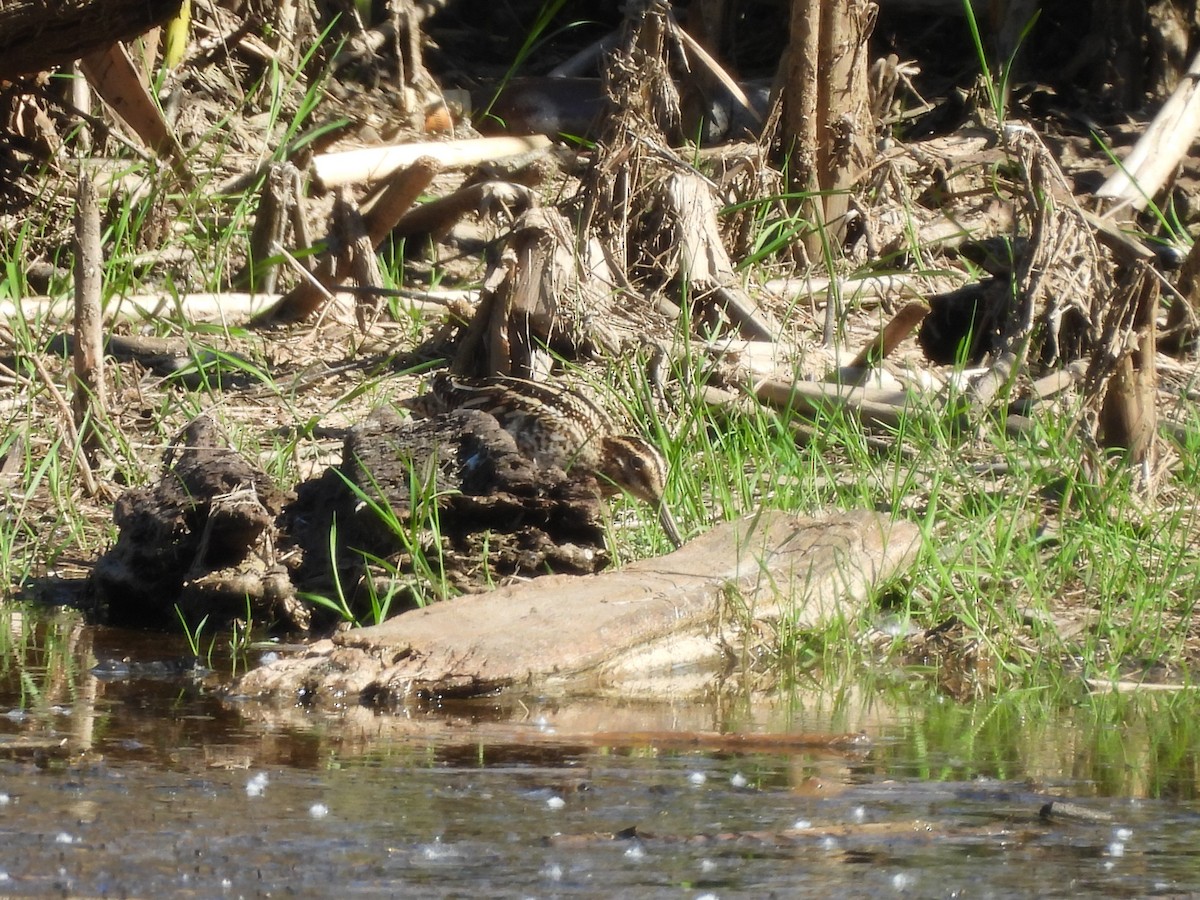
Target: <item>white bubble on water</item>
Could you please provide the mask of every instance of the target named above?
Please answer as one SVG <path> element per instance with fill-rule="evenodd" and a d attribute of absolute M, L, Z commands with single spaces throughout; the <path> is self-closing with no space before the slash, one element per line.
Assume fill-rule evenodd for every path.
<path fill-rule="evenodd" d="M 10 876 L 8 872 L 4 870 L 0 870 L 0 883 L 6 882 L 10 880 Z"/>
<path fill-rule="evenodd" d="M 859 806 L 852 811 L 852 817 L 855 823 L 861 824 L 864 823 L 867 817 L 865 807 Z"/>
<path fill-rule="evenodd" d="M 329 813 L 329 808 L 326 804 L 319 802 L 312 804 L 309 808 L 309 814 L 311 818 L 317 819 L 326 817 Z"/>
<path fill-rule="evenodd" d="M 1114 828 L 1114 836 L 1118 841 L 1127 842 L 1133 837 L 1133 831 L 1131 828 L 1123 827 Z"/>
<path fill-rule="evenodd" d="M 4 792 L 0 792 L 0 806 L 7 805 L 11 802 L 11 797 L 8 793 Z"/>
<path fill-rule="evenodd" d="M 624 855 L 627 859 L 638 860 L 645 858 L 646 854 L 644 847 L 639 843 L 632 843 L 626 850 Z"/>
<path fill-rule="evenodd" d="M 791 826 L 793 830 L 803 830 L 811 828 L 813 824 L 811 820 L 803 819 L 797 819 Z"/>
<path fill-rule="evenodd" d="M 898 873 L 893 876 L 891 881 L 893 889 L 899 892 L 905 892 L 914 885 L 916 881 L 916 877 L 909 873 Z"/>
<path fill-rule="evenodd" d="M 456 858 L 459 854 L 455 849 L 444 844 L 439 839 L 430 844 L 426 844 L 421 847 L 421 856 L 427 861 L 434 862 Z"/>
<path fill-rule="evenodd" d="M 827 836 L 821 841 L 821 846 L 824 851 L 831 852 L 837 850 L 839 846 L 837 839 L 831 836 Z"/>
<path fill-rule="evenodd" d="M 690 784 L 697 786 L 705 784 L 707 780 L 707 776 L 702 772 L 697 771 L 689 774 L 688 779 Z"/>
<path fill-rule="evenodd" d="M 1125 850 L 1125 844 L 1119 841 L 1114 841 L 1109 843 L 1107 850 L 1110 857 L 1120 857 L 1124 856 Z"/>
<path fill-rule="evenodd" d="M 709 892 L 707 893 L 701 894 L 696 897 L 695 900 L 719 900 L 719 895 Z"/>
<path fill-rule="evenodd" d="M 72 844 L 77 842 L 77 838 L 66 832 L 59 832 L 55 837 L 55 842 L 59 844 Z"/>
<path fill-rule="evenodd" d="M 718 869 L 718 864 L 716 861 L 709 858 L 704 858 L 700 860 L 700 867 L 703 874 L 710 874 L 714 872 Z"/>
<path fill-rule="evenodd" d="M 541 873 L 543 877 L 549 880 L 557 882 L 561 881 L 564 875 L 564 871 L 560 864 L 553 863 L 544 866 Z"/>
<path fill-rule="evenodd" d="M 434 861 L 440 859 L 443 855 L 439 847 L 435 845 L 425 845 L 421 847 L 421 855 L 425 860 Z"/>
<path fill-rule="evenodd" d="M 731 776 L 730 781 L 731 786 L 736 789 L 743 789 L 749 784 L 749 780 L 742 773 L 738 772 Z"/>
<path fill-rule="evenodd" d="M 262 796 L 269 782 L 269 776 L 264 772 L 257 772 L 247 782 L 245 788 L 246 794 L 250 797 L 257 797 Z"/>
<path fill-rule="evenodd" d="M 280 659 L 280 654 L 275 651 L 266 651 L 260 655 L 260 664 L 267 665 L 275 662 Z"/>
<path fill-rule="evenodd" d="M 549 809 L 556 810 L 564 808 L 567 802 L 561 797 L 557 796 L 552 796 L 547 799 L 546 804 Z"/>

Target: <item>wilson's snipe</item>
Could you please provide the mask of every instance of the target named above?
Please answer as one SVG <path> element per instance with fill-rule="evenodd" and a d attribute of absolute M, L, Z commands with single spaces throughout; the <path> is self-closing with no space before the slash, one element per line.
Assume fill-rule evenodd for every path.
<path fill-rule="evenodd" d="M 660 452 L 640 436 L 615 434 L 612 422 L 602 410 L 579 393 L 566 387 L 501 376 L 485 379 L 461 377 L 438 372 L 431 380 L 427 393 L 404 404 L 418 415 L 432 416 L 458 408 L 473 408 L 490 414 L 513 438 L 520 453 L 541 465 L 561 467 L 565 472 L 577 466 L 594 473 L 607 493 L 622 490 L 655 506 L 667 538 L 677 547 L 683 544 L 676 524 L 663 498 L 667 467 Z"/>

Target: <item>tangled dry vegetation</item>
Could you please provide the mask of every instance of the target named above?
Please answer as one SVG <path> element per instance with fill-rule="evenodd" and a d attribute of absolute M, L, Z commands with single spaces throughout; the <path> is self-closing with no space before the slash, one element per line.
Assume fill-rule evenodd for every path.
<path fill-rule="evenodd" d="M 87 600 L 115 622 L 170 624 L 178 602 L 188 617 L 252 615 L 296 629 L 329 622 L 330 609 L 354 618 L 548 569 L 595 572 L 615 553 L 596 485 L 511 483 L 475 493 L 464 473 L 481 451 L 473 429 L 425 434 L 394 413 L 396 401 L 419 393 L 423 373 L 444 364 L 459 374 L 575 379 L 618 417 L 666 446 L 676 470 L 695 465 L 698 432 L 720 435 L 732 420 L 764 417 L 799 445 L 822 442 L 848 422 L 872 452 L 904 460 L 934 433 L 941 453 L 995 475 L 998 444 L 1023 439 L 1035 454 L 1072 443 L 1079 457 L 1055 462 L 1065 480 L 1098 484 L 1127 471 L 1131 509 L 1191 506 L 1171 474 L 1188 436 L 1197 255 L 1173 259 L 1167 239 L 1186 232 L 1163 214 L 1148 241 L 1144 194 L 1096 178 L 1112 164 L 1065 114 L 1002 125 L 977 90 L 973 117 L 937 136 L 905 137 L 906 122 L 932 109 L 917 92 L 918 65 L 858 48 L 869 81 L 870 151 L 841 207 L 798 189 L 779 97 L 738 85 L 661 3 L 634 4 L 607 40 L 564 61 L 556 78 L 514 79 L 471 123 L 462 86 L 497 74 L 446 48 L 456 37 L 433 4 L 407 4 L 374 27 L 331 26 L 308 3 L 278 11 L 230 2 L 197 5 L 183 59 L 167 70 L 155 65 L 153 38 L 92 53 L 82 71 L 108 105 L 87 111 L 85 85 L 31 75 L 3 84 L 7 311 L 3 335 L 6 580 L 49 595 L 86 586 Z M 724 513 L 696 484 L 677 474 L 668 496 L 693 535 Z M 936 476 L 918 483 L 892 510 L 928 522 L 938 504 Z M 790 476 L 761 458 L 756 491 L 768 503 Z M 458 447 L 428 471 L 413 463 L 431 448 Z M 102 311 L 103 337 L 87 329 L 88 297 Z M 401 462 L 396 472 L 353 467 L 368 458 Z M 165 118 L 142 86 L 151 71 Z M 108 547 L 114 500 L 121 538 Z M 1137 135 L 1108 130 L 1112 147 Z M 631 505 L 623 522 L 653 517 Z M 72 295 L 85 317 L 72 329 Z"/>

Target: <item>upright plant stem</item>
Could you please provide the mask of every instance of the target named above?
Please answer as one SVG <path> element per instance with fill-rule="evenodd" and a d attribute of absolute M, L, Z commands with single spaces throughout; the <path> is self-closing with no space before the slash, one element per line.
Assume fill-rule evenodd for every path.
<path fill-rule="evenodd" d="M 88 173 L 82 170 L 79 175 L 75 232 L 76 257 L 74 271 L 75 283 L 73 412 L 75 425 L 82 445 L 88 453 L 94 453 L 98 445 L 97 422 L 101 421 L 106 407 L 106 394 L 104 382 L 101 296 L 102 264 L 99 209 L 96 187 Z"/>

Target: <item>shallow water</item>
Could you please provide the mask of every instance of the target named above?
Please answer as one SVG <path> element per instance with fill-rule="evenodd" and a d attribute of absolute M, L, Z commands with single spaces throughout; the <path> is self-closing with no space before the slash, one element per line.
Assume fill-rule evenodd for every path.
<path fill-rule="evenodd" d="M 179 640 L 84 628 L 68 616 L 36 621 L 18 615 L 8 626 L 0 681 L 0 894 L 18 896 L 331 896 L 644 897 L 1079 896 L 1143 896 L 1200 891 L 1200 824 L 1193 706 L 1177 698 L 1074 696 L 1068 701 L 1025 696 L 960 705 L 928 693 L 923 682 L 790 691 L 764 700 L 724 696 L 701 703 L 557 703 L 532 696 L 379 717 L 354 710 L 334 719 L 222 701 L 215 690 L 220 678 L 199 678 L 177 663 L 187 650 Z M 802 746 L 804 734 L 862 730 L 872 746 L 838 750 Z M 716 732 L 779 736 L 770 743 L 740 750 Z"/>

